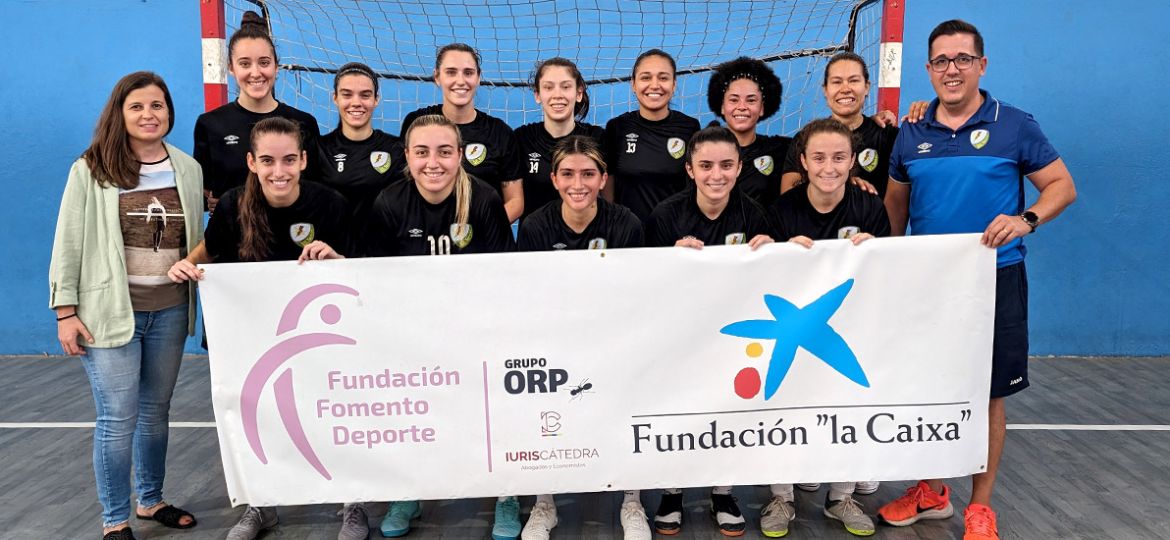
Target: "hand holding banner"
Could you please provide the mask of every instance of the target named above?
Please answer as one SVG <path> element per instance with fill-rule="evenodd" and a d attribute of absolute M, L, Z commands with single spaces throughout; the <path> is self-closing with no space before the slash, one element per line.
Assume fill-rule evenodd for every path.
<path fill-rule="evenodd" d="M 819 241 L 812 249 L 777 243 L 752 252 L 746 246 L 535 253 L 208 265 L 201 287 L 210 343 L 213 398 L 229 493 L 234 504 L 270 505 L 447 498 L 714 485 L 881 480 L 960 476 L 982 471 L 987 454 L 987 411 L 995 290 L 995 251 L 978 245 L 978 234 L 871 240 L 857 247 L 846 241 Z"/>

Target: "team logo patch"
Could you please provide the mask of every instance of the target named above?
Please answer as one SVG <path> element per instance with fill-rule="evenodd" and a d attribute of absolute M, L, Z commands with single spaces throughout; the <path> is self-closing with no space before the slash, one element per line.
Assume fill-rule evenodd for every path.
<path fill-rule="evenodd" d="M 465 149 L 465 156 L 469 163 L 474 166 L 478 166 L 480 164 L 486 159 L 487 150 L 485 145 L 478 143 L 471 144 L 468 144 Z"/>
<path fill-rule="evenodd" d="M 756 158 L 753 162 L 758 171 L 765 175 L 770 175 L 774 169 L 774 161 L 772 157 L 767 155 Z"/>
<path fill-rule="evenodd" d="M 847 226 L 839 229 L 837 233 L 837 239 L 847 239 L 851 237 L 860 233 L 859 227 L 853 226 Z"/>
<path fill-rule="evenodd" d="M 724 245 L 740 245 L 746 243 L 746 234 L 742 232 L 728 234 L 725 238 Z"/>
<path fill-rule="evenodd" d="M 989 132 L 985 129 L 979 129 L 974 131 L 970 135 L 970 142 L 975 149 L 981 149 L 989 142 Z"/>
<path fill-rule="evenodd" d="M 460 223 L 450 224 L 450 237 L 453 243 L 460 249 L 466 248 L 471 242 L 473 234 L 472 226 L 469 224 Z"/>
<path fill-rule="evenodd" d="M 877 150 L 871 148 L 867 148 L 858 154 L 858 161 L 862 168 L 868 172 L 872 172 L 877 168 L 879 159 L 878 158 Z"/>
<path fill-rule="evenodd" d="M 607 248 L 607 243 L 606 239 L 602 238 L 594 238 L 589 241 L 588 246 L 588 250 L 603 250 Z"/>
<path fill-rule="evenodd" d="M 372 166 L 378 173 L 384 173 L 390 169 L 391 165 L 391 159 L 388 152 L 380 151 L 371 152 L 369 159 Z"/>
<path fill-rule="evenodd" d="M 667 150 L 673 158 L 678 159 L 684 155 L 685 151 L 685 143 L 681 138 L 673 137 L 668 139 L 667 144 Z"/>
<path fill-rule="evenodd" d="M 298 245 L 303 247 L 314 241 L 315 237 L 315 229 L 313 225 L 309 223 L 296 223 L 291 225 L 289 230 L 291 239 Z"/>

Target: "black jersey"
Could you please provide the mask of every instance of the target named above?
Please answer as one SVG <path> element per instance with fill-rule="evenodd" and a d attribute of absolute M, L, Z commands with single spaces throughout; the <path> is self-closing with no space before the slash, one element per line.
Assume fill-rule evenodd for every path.
<path fill-rule="evenodd" d="M 757 135 L 755 141 L 745 147 L 741 147 L 741 157 L 743 166 L 736 185 L 743 193 L 751 197 L 766 208 L 772 204 L 780 194 L 781 187 L 782 165 L 788 154 L 791 138 L 785 136 Z"/>
<path fill-rule="evenodd" d="M 687 236 L 695 237 L 706 245 L 722 245 L 745 244 L 759 234 L 771 235 L 772 229 L 763 207 L 753 199 L 744 195 L 736 188 L 731 192 L 728 204 L 714 221 L 706 217 L 698 206 L 696 189 L 692 188 L 667 198 L 655 208 L 646 225 L 646 244 L 651 247 L 672 246 L 679 240 Z"/>
<path fill-rule="evenodd" d="M 275 208 L 264 204 L 264 209 L 271 234 L 266 261 L 297 260 L 302 253 L 304 246 L 316 240 L 324 242 L 343 254 L 348 226 L 346 220 L 346 202 L 342 196 L 330 188 L 311 182 L 301 181 L 298 199 L 289 207 Z M 215 263 L 240 262 L 239 247 L 242 240 L 242 232 L 239 220 L 239 204 L 245 188 L 241 186 L 230 190 L 221 197 L 217 207 L 210 217 L 205 233 L 205 246 Z"/>
<path fill-rule="evenodd" d="M 363 236 L 366 243 L 364 253 L 372 257 L 411 255 L 483 253 L 514 251 L 515 245 L 510 226 L 500 196 L 486 183 L 473 177 L 468 224 L 455 224 L 456 200 L 454 191 L 440 204 L 431 204 L 423 198 L 413 180 L 406 178 L 391 185 L 381 192 L 374 203 L 367 223 L 368 229 Z"/>
<path fill-rule="evenodd" d="M 309 179 L 313 179 L 317 169 L 314 163 L 316 142 L 320 134 L 319 127 L 313 116 L 280 102 L 275 110 L 268 113 L 254 113 L 243 108 L 236 100 L 199 116 L 195 124 L 193 157 L 201 164 L 205 189 L 210 190 L 213 197 L 219 198 L 230 189 L 244 184 L 249 172 L 245 156 L 250 150 L 250 133 L 256 123 L 267 117 L 282 117 L 298 122 L 304 135 L 303 146 L 310 161 L 306 169 Z"/>
<path fill-rule="evenodd" d="M 340 128 L 320 137 L 317 149 L 318 181 L 336 190 L 347 200 L 350 210 L 349 217 L 350 231 L 347 255 L 360 255 L 360 248 L 365 243 L 359 238 L 365 229 L 366 220 L 375 199 L 382 190 L 396 181 L 404 178 L 405 154 L 399 138 L 377 129 L 364 141 L 354 141 L 345 137 Z"/>
<path fill-rule="evenodd" d="M 555 138 L 550 135 L 541 121 L 522 126 L 515 131 L 515 135 L 521 157 L 525 164 L 522 184 L 524 193 L 525 209 L 521 219 L 525 218 L 542 208 L 547 203 L 561 200 L 551 180 L 551 164 L 553 149 L 557 143 L 565 137 Z M 604 132 L 602 128 L 585 123 L 577 122 L 569 135 L 581 135 L 591 137 L 601 146 Z"/>
<path fill-rule="evenodd" d="M 877 189 L 879 197 L 884 199 L 889 177 L 889 162 L 895 140 L 899 131 L 897 126 L 880 127 L 871 117 L 864 117 L 862 122 L 854 131 L 854 143 L 858 150 L 856 156 L 857 163 L 851 174 L 869 182 Z M 804 149 L 795 144 L 790 148 L 783 172 L 800 172 L 803 178 L 807 176 L 800 162 L 799 153 Z"/>
<path fill-rule="evenodd" d="M 561 213 L 561 200 L 547 203 L 519 224 L 518 243 L 520 251 L 580 250 L 585 249 L 610 249 L 634 247 L 642 247 L 644 244 L 642 224 L 632 212 L 624 207 L 599 198 L 597 202 L 597 214 L 589 225 L 580 233 L 575 232 L 565 223 Z"/>
<path fill-rule="evenodd" d="M 684 154 L 687 141 L 700 129 L 698 120 L 672 109 L 666 119 L 659 121 L 646 120 L 636 111 L 627 112 L 609 121 L 605 129 L 605 152 L 610 173 L 615 183 L 615 201 L 629 208 L 643 222 L 647 219 L 657 204 L 674 194 L 684 190 L 689 182 L 684 166 Z"/>
<path fill-rule="evenodd" d="M 513 130 L 502 120 L 476 109 L 476 117 L 472 122 L 465 124 L 458 124 L 460 135 L 465 146 L 463 160 L 464 169 L 470 174 L 489 184 L 499 192 L 502 182 L 512 181 L 522 178 L 522 163 L 517 147 Z M 411 123 L 419 116 L 433 114 L 442 115 L 442 105 L 433 105 L 409 113 L 403 120 L 401 136 L 405 140 L 405 133 Z"/>
<path fill-rule="evenodd" d="M 868 233 L 878 237 L 890 236 L 890 224 L 882 199 L 876 195 L 864 191 L 851 183 L 846 183 L 843 200 L 832 210 L 827 213 L 822 213 L 812 206 L 808 196 L 809 183 L 802 183 L 782 195 L 771 209 L 777 241 L 785 241 L 796 236 L 805 236 L 813 240 L 842 239 L 860 233 Z"/>

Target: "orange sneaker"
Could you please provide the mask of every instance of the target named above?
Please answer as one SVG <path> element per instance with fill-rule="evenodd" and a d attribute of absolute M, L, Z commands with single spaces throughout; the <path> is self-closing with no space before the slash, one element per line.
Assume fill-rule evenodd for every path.
<path fill-rule="evenodd" d="M 879 509 L 878 514 L 882 521 L 892 526 L 908 526 L 922 519 L 943 519 L 950 518 L 953 514 L 953 508 L 949 501 L 949 489 L 944 485 L 942 493 L 937 493 L 924 481 L 919 481 L 916 485 L 908 489 L 903 496 L 888 503 Z"/>
<path fill-rule="evenodd" d="M 999 540 L 997 529 L 997 525 L 996 514 L 990 507 L 979 504 L 970 504 L 964 513 L 965 533 L 962 540 Z"/>

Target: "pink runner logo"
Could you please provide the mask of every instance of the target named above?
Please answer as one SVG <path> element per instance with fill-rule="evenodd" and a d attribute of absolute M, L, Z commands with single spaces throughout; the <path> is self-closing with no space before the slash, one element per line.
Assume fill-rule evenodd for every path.
<path fill-rule="evenodd" d="M 258 403 L 265 385 L 271 376 L 286 362 L 304 351 L 328 345 L 355 345 L 356 341 L 348 337 L 330 333 L 309 333 L 289 337 L 272 347 L 260 357 L 246 377 L 241 392 L 240 404 L 243 428 L 250 447 L 262 464 L 268 463 L 260 438 L 257 423 Z M 305 435 L 297 412 L 292 380 L 292 368 L 287 368 L 275 381 L 273 388 L 278 411 L 284 427 L 297 450 L 313 468 L 327 480 L 332 480 L 331 476 L 316 454 Z M 309 287 L 294 296 L 283 311 L 276 330 L 276 338 L 298 328 L 301 316 L 310 303 L 323 295 L 337 293 L 358 296 L 358 291 L 349 287 L 337 284 L 322 284 Z M 333 325 L 340 321 L 341 311 L 335 304 L 325 304 L 318 313 L 325 324 Z"/>

